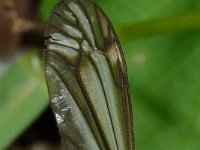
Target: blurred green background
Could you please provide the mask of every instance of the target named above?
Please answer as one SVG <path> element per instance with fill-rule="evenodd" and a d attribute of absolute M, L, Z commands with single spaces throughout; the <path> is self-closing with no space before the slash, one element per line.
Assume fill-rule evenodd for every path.
<path fill-rule="evenodd" d="M 134 117 L 135 141 L 137 150 L 200 150 L 200 49 L 200 1 L 198 0 L 133 0 L 96 0 L 112 21 L 121 41 L 128 68 L 128 73 L 133 103 Z M 4 149 L 10 144 L 38 118 L 48 105 L 48 97 L 44 75 L 44 70 L 41 53 L 42 47 L 38 46 L 27 46 L 23 52 L 17 53 L 17 56 L 13 56 L 12 61 L 1 61 L 0 70 L 0 149 Z M 51 10 L 57 1 L 55 0 L 39 0 L 37 13 L 42 23 L 46 23 Z"/>

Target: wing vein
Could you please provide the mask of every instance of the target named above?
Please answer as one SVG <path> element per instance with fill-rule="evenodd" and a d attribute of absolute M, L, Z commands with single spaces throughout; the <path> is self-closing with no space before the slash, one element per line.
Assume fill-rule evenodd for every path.
<path fill-rule="evenodd" d="M 99 123 L 100 122 L 96 114 L 95 110 L 90 101 L 89 95 L 87 91 L 84 86 L 83 82 L 80 77 L 79 75 L 78 77 L 78 73 L 79 72 L 75 73 L 75 75 L 79 85 L 83 92 L 83 96 L 84 95 L 89 107 L 92 112 L 92 114 L 94 117 L 94 119 L 98 128 L 98 129 L 100 132 L 102 140 L 103 140 L 104 144 L 106 150 L 109 150 L 110 149 L 109 146 L 108 142 L 105 137 L 104 132 L 102 132 L 100 131 L 103 131 L 103 130 Z"/>
<path fill-rule="evenodd" d="M 58 17 L 68 24 L 69 25 L 73 27 L 79 28 L 78 27 L 76 24 L 74 24 L 61 15 L 57 12 L 55 11 L 53 11 L 52 14 L 56 15 Z"/>
<path fill-rule="evenodd" d="M 97 73 L 97 75 L 100 81 L 101 87 L 102 87 L 104 96 L 106 100 L 106 105 L 108 110 L 111 123 L 112 129 L 113 135 L 114 133 L 115 143 L 117 147 L 117 149 L 119 149 L 116 136 L 114 129 L 113 120 L 112 119 L 110 110 L 108 104 L 108 98 L 107 98 L 105 90 L 103 84 L 102 78 L 101 78 L 99 70 L 97 69 L 95 65 L 95 61 L 92 60 L 94 59 L 90 59 L 92 63 L 92 64 L 95 69 Z"/>
<path fill-rule="evenodd" d="M 79 42 L 80 42 L 80 38 L 73 37 L 73 36 L 66 32 L 63 32 L 60 28 L 59 29 L 56 25 L 52 24 L 52 27 L 57 30 L 61 33 L 63 33 L 68 37 L 72 39 L 74 39 Z"/>

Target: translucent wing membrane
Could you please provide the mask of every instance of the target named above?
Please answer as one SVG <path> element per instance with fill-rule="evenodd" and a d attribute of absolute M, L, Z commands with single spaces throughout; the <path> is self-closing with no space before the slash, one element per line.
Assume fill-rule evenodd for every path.
<path fill-rule="evenodd" d="M 110 22 L 100 8 L 89 0 L 61 0 L 55 7 L 51 14 L 47 28 L 45 32 L 47 51 L 45 51 L 46 67 L 46 75 L 52 109 L 53 109 L 63 141 L 66 148 L 72 150 L 76 149 L 95 150 L 101 149 L 108 150 L 134 150 L 132 123 L 132 115 L 126 71 L 126 67 L 119 42 Z"/>

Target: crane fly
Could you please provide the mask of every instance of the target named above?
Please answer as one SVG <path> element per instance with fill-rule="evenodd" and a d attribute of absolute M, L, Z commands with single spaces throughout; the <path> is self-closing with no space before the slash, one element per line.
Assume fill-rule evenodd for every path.
<path fill-rule="evenodd" d="M 46 77 L 51 105 L 55 116 L 62 139 L 62 142 L 66 149 L 73 150 L 134 150 L 132 116 L 131 103 L 128 84 L 126 67 L 120 44 L 117 36 L 111 23 L 103 11 L 91 0 L 61 0 L 55 7 L 51 13 L 45 33 L 45 42 L 47 49 L 45 53 L 46 73 Z"/>

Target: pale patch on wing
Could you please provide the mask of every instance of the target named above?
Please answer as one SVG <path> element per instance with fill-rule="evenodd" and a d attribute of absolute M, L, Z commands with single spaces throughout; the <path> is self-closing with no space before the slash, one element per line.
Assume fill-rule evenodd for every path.
<path fill-rule="evenodd" d="M 76 49 L 78 50 L 80 48 L 79 43 L 75 40 L 65 36 L 60 33 L 54 33 L 50 36 L 52 37 L 46 40 L 46 44 L 55 44 L 64 46 Z"/>
<path fill-rule="evenodd" d="M 92 50 L 89 45 L 89 43 L 85 40 L 83 40 L 81 44 L 82 50 L 87 53 L 87 52 L 91 52 Z"/>
<path fill-rule="evenodd" d="M 106 52 L 106 55 L 107 57 L 112 70 L 115 81 L 118 87 L 122 86 L 121 85 L 121 83 L 120 70 L 118 68 L 119 62 L 118 64 L 119 60 L 119 56 L 116 48 L 116 44 L 117 43 L 114 42 L 110 43 L 110 44 Z"/>
<path fill-rule="evenodd" d="M 63 57 L 63 58 L 67 58 L 65 59 L 70 63 L 74 65 L 76 65 L 79 58 L 80 53 L 75 50 L 71 48 L 60 45 L 52 44 L 48 44 L 47 49 L 49 50 L 47 51 L 53 52 Z"/>

